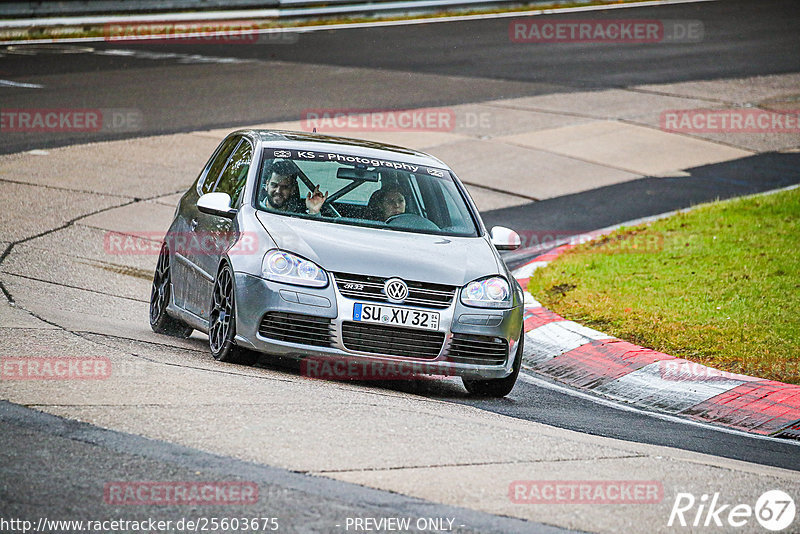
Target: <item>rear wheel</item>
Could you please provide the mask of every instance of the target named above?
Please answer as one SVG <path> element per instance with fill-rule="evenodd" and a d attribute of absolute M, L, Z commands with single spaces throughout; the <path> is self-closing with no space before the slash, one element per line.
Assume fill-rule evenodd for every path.
<path fill-rule="evenodd" d="M 236 326 L 235 311 L 235 295 L 234 278 L 231 268 L 226 264 L 219 272 L 214 285 L 211 310 L 209 321 L 209 344 L 212 355 L 216 360 L 224 362 L 245 364 L 249 365 L 255 362 L 258 354 L 235 345 Z"/>
<path fill-rule="evenodd" d="M 162 247 L 159 257 L 154 276 L 151 292 L 149 320 L 152 330 L 157 333 L 176 337 L 187 338 L 191 335 L 193 328 L 167 314 L 167 308 L 171 299 L 171 279 L 169 259 L 169 252 L 166 247 Z"/>
<path fill-rule="evenodd" d="M 501 398 L 509 394 L 515 385 L 521 367 L 525 334 L 523 326 L 520 336 L 516 352 L 511 374 L 504 378 L 497 379 L 477 380 L 462 378 L 463 385 L 469 393 L 475 396 Z"/>

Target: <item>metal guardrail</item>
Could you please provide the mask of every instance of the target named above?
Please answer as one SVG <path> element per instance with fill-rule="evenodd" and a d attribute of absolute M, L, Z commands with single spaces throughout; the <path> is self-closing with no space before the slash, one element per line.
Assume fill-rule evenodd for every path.
<path fill-rule="evenodd" d="M 356 14 L 370 14 L 403 11 L 408 12 L 433 11 L 450 8 L 477 6 L 492 6 L 513 4 L 520 5 L 542 3 L 542 1 L 498 0 L 375 0 L 360 2 L 349 0 L 156 0 L 49 0 L 30 2 L 0 0 L 0 18 L 5 19 L 15 18 L 76 17 L 95 15 L 125 15 L 184 12 L 201 13 L 211 11 L 237 10 L 237 17 L 246 16 L 244 10 L 251 10 L 255 13 L 277 13 L 278 18 L 308 17 Z"/>
<path fill-rule="evenodd" d="M 278 7 L 280 0 L 266 0 L 262 1 L 246 0 L 146 0 L 46 0 L 35 2 L 25 2 L 0 0 L 0 17 L 6 18 L 33 17 L 58 17 L 96 15 L 125 14 L 198 10 L 260 8 Z"/>
<path fill-rule="evenodd" d="M 316 16 L 381 13 L 397 11 L 408 12 L 433 11 L 451 8 L 486 6 L 496 6 L 502 4 L 524 5 L 537 2 L 526 2 L 518 0 L 430 0 L 392 1 L 380 0 L 372 2 L 349 3 L 345 5 L 331 5 L 289 9 L 282 7 L 292 4 L 319 4 L 319 2 L 303 2 L 299 0 L 281 0 L 280 12 L 282 17 L 295 17 Z"/>

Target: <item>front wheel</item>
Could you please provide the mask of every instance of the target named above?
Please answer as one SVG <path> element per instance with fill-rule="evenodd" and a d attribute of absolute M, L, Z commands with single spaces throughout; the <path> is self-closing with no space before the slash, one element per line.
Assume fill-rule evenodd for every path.
<path fill-rule="evenodd" d="M 257 355 L 249 350 L 236 346 L 234 341 L 236 328 L 235 309 L 235 287 L 233 274 L 231 268 L 226 263 L 220 271 L 214 284 L 213 297 L 209 322 L 209 344 L 212 355 L 217 361 L 250 365 L 256 361 Z"/>
<path fill-rule="evenodd" d="M 463 385 L 469 393 L 476 396 L 485 397 L 502 398 L 509 394 L 514 387 L 520 371 L 523 355 L 523 350 L 525 334 L 523 326 L 520 336 L 516 352 L 511 374 L 504 378 L 497 379 L 477 380 L 462 378 Z"/>
<path fill-rule="evenodd" d="M 167 308 L 171 299 L 171 274 L 169 260 L 169 252 L 166 247 L 162 247 L 158 260 L 154 276 L 151 292 L 149 320 L 152 330 L 157 333 L 183 338 L 187 338 L 191 335 L 193 328 L 167 314 Z"/>

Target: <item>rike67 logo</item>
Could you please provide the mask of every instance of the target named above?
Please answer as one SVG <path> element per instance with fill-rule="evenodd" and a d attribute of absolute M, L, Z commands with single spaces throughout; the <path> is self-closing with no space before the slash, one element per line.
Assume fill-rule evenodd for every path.
<path fill-rule="evenodd" d="M 696 527 L 724 527 L 728 530 L 747 526 L 754 517 L 762 527 L 770 531 L 781 531 L 793 525 L 796 513 L 795 503 L 791 496 L 780 490 L 771 490 L 762 494 L 757 500 L 754 507 L 745 503 L 733 504 L 721 502 L 719 493 L 701 495 L 699 499 L 690 493 L 677 493 L 670 515 L 667 526 Z M 794 529 L 789 532 L 798 532 Z"/>

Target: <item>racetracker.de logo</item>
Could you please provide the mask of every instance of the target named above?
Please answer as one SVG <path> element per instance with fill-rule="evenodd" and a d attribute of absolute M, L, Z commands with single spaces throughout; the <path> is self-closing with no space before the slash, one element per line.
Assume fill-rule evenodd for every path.
<path fill-rule="evenodd" d="M 197 482 L 193 481 L 175 482 L 133 482 L 119 481 L 106 483 L 104 489 L 104 502 L 109 505 L 250 505 L 258 503 L 259 493 L 259 486 L 253 482 Z"/>
<path fill-rule="evenodd" d="M 747 380 L 749 377 L 712 368 L 693 362 L 677 359 L 672 360 L 662 360 L 658 362 L 658 368 L 661 379 L 668 381 L 687 382 L 703 382 L 716 381 L 739 380 Z"/>
<path fill-rule="evenodd" d="M 232 21 L 187 21 L 175 23 L 167 22 L 140 22 L 108 23 L 104 25 L 103 31 L 104 39 L 111 42 L 144 40 L 167 41 L 179 44 L 293 44 L 297 42 L 299 33 L 275 29 L 267 30 L 260 29 L 258 24 L 252 21 Z"/>
<path fill-rule="evenodd" d="M 609 235 L 603 235 L 597 232 L 583 233 L 566 230 L 520 230 L 518 234 L 521 240 L 521 249 L 534 248 L 543 249 L 567 244 L 573 246 L 591 243 L 592 251 L 607 254 L 630 253 L 655 253 L 663 250 L 665 239 L 663 234 L 658 233 L 640 232 Z"/>
<path fill-rule="evenodd" d="M 433 131 L 450 132 L 456 128 L 456 115 L 454 110 L 446 108 L 422 108 L 406 110 L 357 109 L 304 109 L 301 114 L 301 128 L 306 131 L 335 132 L 358 131 Z"/>
<path fill-rule="evenodd" d="M 302 360 L 301 365 L 301 376 L 314 379 L 339 381 L 356 380 L 374 381 L 395 380 L 408 380 L 417 379 L 423 376 L 453 376 L 452 367 L 444 363 L 406 362 L 391 362 L 359 360 L 347 358 L 319 357 L 309 357 Z"/>
<path fill-rule="evenodd" d="M 516 504 L 654 504 L 662 502 L 664 494 L 662 482 L 657 481 L 623 480 L 516 480 L 509 485 L 509 499 Z"/>
<path fill-rule="evenodd" d="M 128 132 L 141 130 L 143 123 L 142 113 L 135 109 L 108 109 L 33 108 L 29 109 L 0 109 L 0 132 L 34 132 L 38 133 L 55 132 Z"/>
<path fill-rule="evenodd" d="M 692 42 L 701 42 L 704 35 L 704 26 L 700 20 L 628 20 L 624 19 L 608 20 L 591 20 L 540 18 L 512 19 L 508 29 L 510 41 L 514 43 L 605 43 L 628 44 Z"/>
<path fill-rule="evenodd" d="M 110 359 L 106 357 L 1 357 L 0 364 L 2 368 L 0 372 L 0 379 L 5 380 L 98 380 L 110 377 L 112 367 Z"/>
<path fill-rule="evenodd" d="M 751 108 L 749 109 L 716 109 L 668 110 L 661 113 L 660 120 L 660 126 L 663 131 L 686 133 L 800 133 L 800 110 L 773 111 Z"/>
<path fill-rule="evenodd" d="M 109 231 L 104 234 L 104 251 L 111 255 L 157 255 L 161 252 L 162 244 L 166 244 L 171 252 L 187 256 L 210 255 L 218 255 L 224 253 L 231 255 L 243 255 L 254 254 L 260 252 L 258 234 L 251 232 L 178 232 L 168 233 L 155 231 L 122 233 Z"/>

